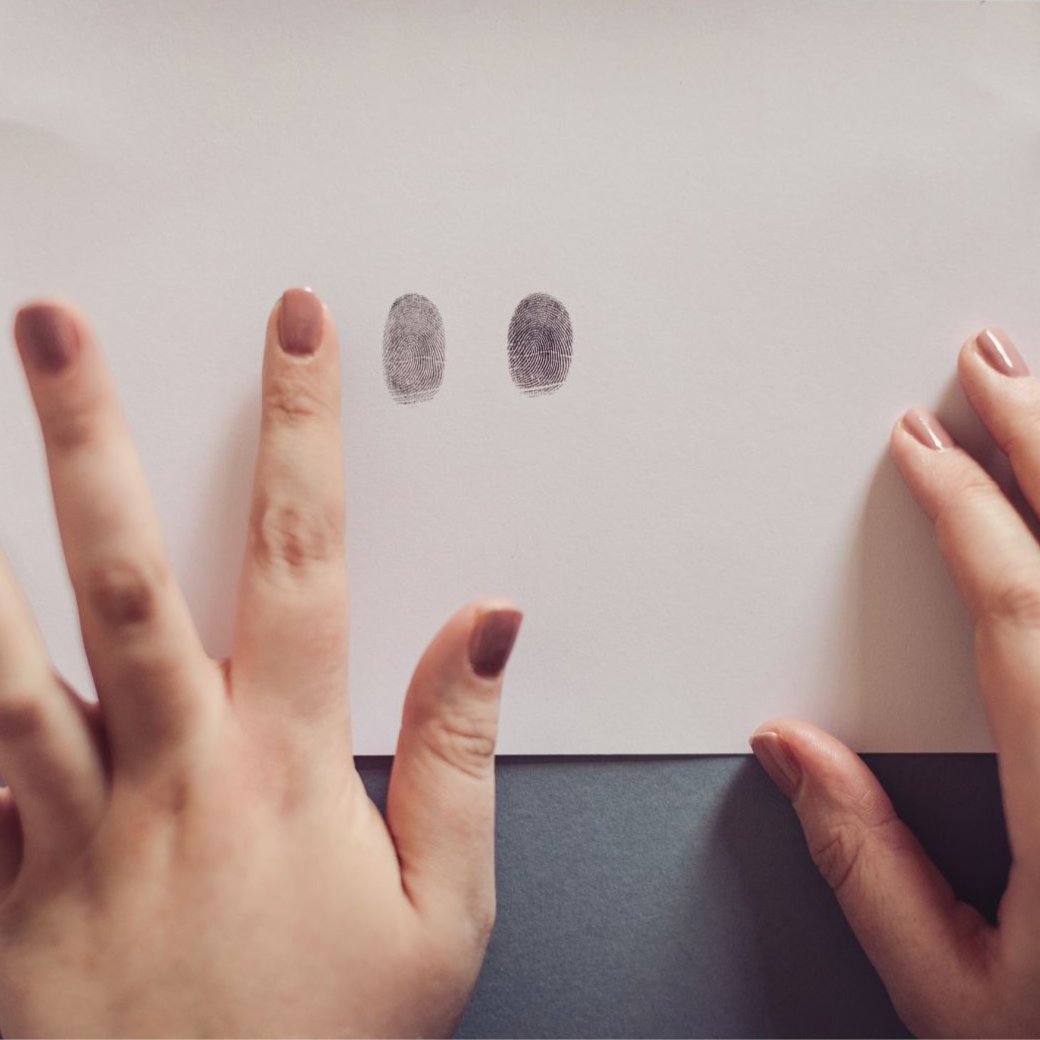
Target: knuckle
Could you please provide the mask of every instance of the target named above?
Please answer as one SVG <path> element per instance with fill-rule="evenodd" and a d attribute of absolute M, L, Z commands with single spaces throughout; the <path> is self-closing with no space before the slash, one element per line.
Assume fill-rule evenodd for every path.
<path fill-rule="evenodd" d="M 46 712 L 41 698 L 38 693 L 27 690 L 5 690 L 0 695 L 0 740 L 5 741 L 22 739 L 41 733 L 45 728 L 47 721 Z"/>
<path fill-rule="evenodd" d="M 810 844 L 810 852 L 812 859 L 826 882 L 836 894 L 840 894 L 852 875 L 862 854 L 865 839 L 864 830 L 861 826 L 848 823 L 842 823 L 832 826 L 824 837 Z"/>
<path fill-rule="evenodd" d="M 250 518 L 256 554 L 260 561 L 269 568 L 294 572 L 306 570 L 314 565 L 336 560 L 344 550 L 345 526 L 342 510 L 333 506 L 313 506 L 276 500 L 268 496 L 261 496 Z"/>
<path fill-rule="evenodd" d="M 151 813 L 169 820 L 184 816 L 189 812 L 195 800 L 194 779 L 190 774 L 173 775 L 164 774 L 141 786 L 141 797 Z"/>
<path fill-rule="evenodd" d="M 1040 628 L 1040 583 L 1025 575 L 1014 575 L 1002 581 L 986 596 L 981 607 L 981 613 L 984 620 L 992 624 L 1010 624 L 1014 626 L 1033 629 Z"/>
<path fill-rule="evenodd" d="M 145 625 L 154 620 L 158 612 L 160 591 L 169 579 L 169 570 L 166 564 L 153 559 L 122 557 L 95 564 L 88 570 L 85 581 L 85 594 L 88 604 L 108 625 L 123 628 Z"/>
<path fill-rule="evenodd" d="M 871 795 L 855 807 L 853 817 L 831 823 L 825 833 L 808 844 L 811 857 L 825 880 L 838 896 L 856 875 L 862 872 L 867 861 L 867 848 L 873 842 L 880 842 L 891 851 L 904 852 L 914 847 L 914 840 L 889 805 L 880 805 Z"/>
<path fill-rule="evenodd" d="M 956 531 L 959 522 L 967 510 L 988 511 L 993 507 L 997 492 L 994 484 L 987 478 L 975 476 L 967 479 L 957 487 L 955 492 L 944 500 L 939 507 L 935 517 L 935 525 L 940 540 L 945 544 L 949 544 Z"/>
<path fill-rule="evenodd" d="M 468 717 L 439 716 L 427 719 L 420 729 L 425 743 L 430 752 L 451 767 L 469 776 L 483 780 L 493 771 L 496 742 L 496 734 L 494 724 Z"/>
<path fill-rule="evenodd" d="M 73 409 L 59 410 L 48 416 L 44 431 L 46 440 L 52 448 L 62 453 L 73 452 L 85 446 L 94 444 L 100 439 L 102 427 L 102 419 L 96 412 Z"/>
<path fill-rule="evenodd" d="M 966 504 L 987 508 L 993 503 L 1000 493 L 996 485 L 989 477 L 981 475 L 974 475 L 966 478 L 957 489 L 957 499 L 949 505 L 951 510 L 961 509 Z"/>
<path fill-rule="evenodd" d="M 265 387 L 263 393 L 263 410 L 266 415 L 280 425 L 295 426 L 328 417 L 329 410 L 320 393 L 313 385 L 312 381 L 297 374 L 291 375 L 286 374 L 272 379 Z"/>
<path fill-rule="evenodd" d="M 1023 457 L 1034 453 L 1040 445 L 1040 398 L 1032 397 L 1027 401 L 1020 402 L 1014 411 L 1007 426 L 1001 432 L 998 443 L 1001 448 L 1013 462 Z"/>

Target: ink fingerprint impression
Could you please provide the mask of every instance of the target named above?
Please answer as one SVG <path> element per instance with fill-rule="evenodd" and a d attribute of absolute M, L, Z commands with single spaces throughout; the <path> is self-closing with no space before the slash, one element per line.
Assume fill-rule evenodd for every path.
<path fill-rule="evenodd" d="M 400 403 L 409 404 L 430 400 L 437 392 L 442 382 L 445 363 L 445 338 L 443 321 L 437 307 L 427 298 L 418 294 L 405 294 L 395 300 L 390 309 L 384 330 L 383 345 L 384 376 L 392 397 Z"/>
<path fill-rule="evenodd" d="M 510 371 L 514 382 L 525 394 L 534 395 L 550 393 L 562 385 L 568 374 L 573 350 L 573 333 L 569 314 L 562 303 L 548 294 L 535 293 L 523 298 L 515 310 L 508 328 L 508 355 Z"/>

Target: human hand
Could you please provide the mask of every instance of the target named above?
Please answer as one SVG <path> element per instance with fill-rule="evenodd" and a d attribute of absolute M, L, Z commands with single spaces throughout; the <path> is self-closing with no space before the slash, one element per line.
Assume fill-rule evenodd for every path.
<path fill-rule="evenodd" d="M 752 748 L 773 780 L 793 800 L 813 858 L 834 890 L 850 924 L 879 973 L 900 1016 L 915 1034 L 947 1036 L 1036 1036 L 1040 1031 L 1040 548 L 1025 521 L 983 468 L 959 448 L 931 413 L 914 409 L 893 428 L 890 451 L 915 497 L 935 525 L 942 550 L 973 618 L 978 676 L 997 753 L 1013 865 L 995 928 L 970 906 L 960 902 L 904 824 L 866 764 L 839 741 L 808 723 L 784 720 L 767 723 L 752 736 Z M 1010 461 L 1018 483 L 1034 511 L 1040 512 L 1040 386 L 1005 333 L 989 328 L 962 346 L 958 365 L 960 382 L 976 412 Z"/>
<path fill-rule="evenodd" d="M 55 674 L 32 616 L 5 560 L 0 556 L 0 769 L 10 787 L 0 790 L 0 1027 L 5 1035 L 427 1035 L 452 1033 L 477 976 L 494 917 L 494 750 L 502 676 L 522 615 L 506 600 L 475 600 L 449 619 L 424 652 L 407 693 L 384 823 L 353 767 L 347 694 L 348 611 L 337 332 L 330 313 L 313 293 L 295 288 L 284 295 L 268 318 L 262 380 L 262 419 L 247 546 L 240 578 L 232 657 L 217 662 L 206 655 L 166 557 L 156 514 L 103 357 L 79 313 L 47 301 L 20 310 L 14 333 L 41 425 L 59 529 L 99 703 L 86 702 Z"/>

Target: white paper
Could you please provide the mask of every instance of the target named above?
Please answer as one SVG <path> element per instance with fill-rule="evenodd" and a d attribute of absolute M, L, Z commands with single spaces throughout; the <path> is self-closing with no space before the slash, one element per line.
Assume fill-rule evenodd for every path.
<path fill-rule="evenodd" d="M 358 753 L 392 752 L 404 690 L 424 645 L 454 609 L 477 595 L 507 594 L 526 612 L 504 691 L 501 753 L 743 752 L 751 729 L 777 714 L 808 717 L 865 751 L 989 750 L 974 674 L 969 625 L 929 528 L 885 455 L 890 427 L 911 404 L 932 405 L 983 459 L 994 450 L 953 383 L 957 347 L 984 323 L 1002 324 L 1040 364 L 1040 6 L 1006 4 L 490 3 L 4 3 L 0 6 L 0 312 L 42 293 L 67 297 L 92 315 L 143 459 L 175 566 L 211 656 L 227 655 L 256 448 L 263 326 L 284 287 L 313 285 L 341 326 L 352 618 L 350 688 Z M 35 610 L 56 666 L 73 685 L 93 696 L 55 523 L 36 417 L 14 347 L 0 354 L 0 539 Z M 381 335 L 391 303 L 404 292 L 423 294 L 441 310 L 447 342 L 443 384 L 433 400 L 402 406 L 384 384 Z M 563 301 L 574 327 L 573 359 L 566 382 L 553 394 L 526 396 L 510 380 L 505 337 L 514 306 L 535 291 Z"/>

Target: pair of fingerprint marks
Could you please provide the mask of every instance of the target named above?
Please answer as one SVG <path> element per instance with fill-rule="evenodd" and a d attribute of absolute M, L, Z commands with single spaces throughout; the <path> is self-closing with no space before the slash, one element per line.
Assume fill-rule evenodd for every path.
<path fill-rule="evenodd" d="M 441 387 L 445 364 L 445 337 L 443 321 L 437 306 L 420 294 L 406 294 L 395 300 L 390 309 L 384 330 L 383 347 L 384 376 L 392 397 L 400 403 L 409 404 L 430 400 Z M 549 393 L 561 386 L 568 374 L 573 350 L 573 332 L 569 314 L 561 302 L 548 294 L 534 293 L 521 300 L 514 311 L 507 333 L 508 365 L 514 384 L 529 396 Z"/>

